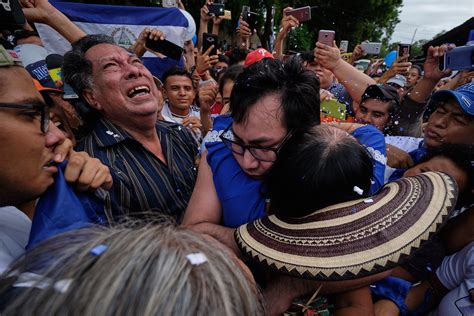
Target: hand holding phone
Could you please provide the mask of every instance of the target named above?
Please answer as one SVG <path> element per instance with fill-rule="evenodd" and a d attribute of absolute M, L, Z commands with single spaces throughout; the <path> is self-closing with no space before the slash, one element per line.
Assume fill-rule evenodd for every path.
<path fill-rule="evenodd" d="M 332 47 L 335 36 L 335 31 L 331 30 L 320 30 L 318 34 L 318 39 L 317 41 L 321 43 Z"/>
<path fill-rule="evenodd" d="M 298 9 L 289 10 L 285 12 L 285 15 L 290 15 L 296 18 L 299 22 L 303 22 L 311 20 L 311 7 L 309 6 L 304 6 L 306 7 L 296 8 Z"/>
<path fill-rule="evenodd" d="M 470 46 L 466 46 L 456 47 L 452 49 L 448 49 L 443 56 L 439 57 L 439 66 L 440 70 L 444 71 L 449 69 L 450 70 L 474 70 L 474 46 Z"/>
<path fill-rule="evenodd" d="M 147 39 L 145 45 L 145 47 L 155 52 L 157 52 L 164 55 L 168 57 L 179 61 L 180 60 L 183 53 L 183 48 L 167 40 L 162 40 L 160 39 L 156 40 L 148 38 Z"/>
<path fill-rule="evenodd" d="M 402 43 L 398 44 L 397 53 L 397 57 L 408 56 L 410 55 L 411 51 L 411 45 L 409 44 L 400 44 Z"/>
<path fill-rule="evenodd" d="M 203 40 L 202 51 L 203 53 L 207 51 L 212 45 L 214 45 L 213 49 L 210 51 L 208 55 L 210 56 L 217 55 L 217 48 L 218 40 L 218 36 L 213 34 L 207 33 L 203 33 Z"/>
<path fill-rule="evenodd" d="M 257 17 L 258 19 L 258 14 L 255 13 L 250 11 L 250 7 L 244 5 L 242 8 L 242 17 L 245 22 L 249 25 L 249 29 L 250 29 L 252 33 L 253 31 L 256 27 Z"/>
<path fill-rule="evenodd" d="M 209 13 L 207 14 L 209 15 L 213 15 L 217 17 L 218 16 L 223 16 L 225 13 L 225 9 L 224 4 L 213 3 L 208 6 Z"/>

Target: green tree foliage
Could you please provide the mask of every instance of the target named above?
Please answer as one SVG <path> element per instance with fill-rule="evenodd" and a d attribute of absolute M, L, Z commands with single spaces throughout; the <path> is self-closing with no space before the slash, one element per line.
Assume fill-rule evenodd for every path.
<path fill-rule="evenodd" d="M 225 22 L 222 30 L 231 34 L 235 34 L 235 27 L 241 11 L 242 5 L 249 5 L 252 11 L 256 12 L 260 15 L 258 33 L 262 46 L 266 48 L 272 33 L 278 31 L 283 8 L 290 6 L 295 8 L 308 5 L 312 7 L 312 20 L 304 23 L 302 27 L 291 32 L 290 37 L 289 49 L 299 51 L 313 48 L 319 29 L 336 30 L 336 40 L 338 44 L 340 40 L 348 40 L 350 49 L 363 40 L 381 41 L 387 46 L 396 24 L 399 22 L 398 15 L 403 0 L 353 0 L 349 1 L 339 0 L 299 0 L 287 1 L 279 0 L 275 1 L 267 0 L 225 0 L 225 7 L 232 12 L 232 22 Z M 152 6 L 161 5 L 161 0 L 74 0 L 78 2 L 127 5 Z M 205 1 L 182 0 L 188 12 L 192 14 L 196 21 L 199 21 L 199 10 Z"/>

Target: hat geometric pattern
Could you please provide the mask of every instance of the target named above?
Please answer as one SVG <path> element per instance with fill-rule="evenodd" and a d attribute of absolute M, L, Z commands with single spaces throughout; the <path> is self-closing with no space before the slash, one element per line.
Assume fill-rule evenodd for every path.
<path fill-rule="evenodd" d="M 255 260 L 279 272 L 303 278 L 328 281 L 354 279 L 382 272 L 395 266 L 412 254 L 441 227 L 456 204 L 457 186 L 454 180 L 448 175 L 438 172 L 430 172 L 411 177 L 404 178 L 386 185 L 374 196 L 369 199 L 361 199 L 330 206 L 300 218 L 284 218 L 272 215 L 241 226 L 236 230 L 235 237 L 241 250 Z"/>

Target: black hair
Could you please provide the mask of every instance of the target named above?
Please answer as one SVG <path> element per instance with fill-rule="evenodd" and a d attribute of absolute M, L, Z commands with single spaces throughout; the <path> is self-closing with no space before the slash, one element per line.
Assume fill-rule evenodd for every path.
<path fill-rule="evenodd" d="M 315 61 L 314 51 L 312 49 L 311 51 L 307 51 L 303 52 L 298 55 L 304 62 L 306 62 L 310 63 Z"/>
<path fill-rule="evenodd" d="M 465 172 L 468 178 L 468 194 L 474 187 L 474 146 L 466 144 L 445 144 L 429 149 L 427 155 L 426 154 L 420 162 L 421 164 L 437 156 L 445 157 L 452 161 L 458 167 Z"/>
<path fill-rule="evenodd" d="M 270 58 L 266 58 L 245 68 L 244 70 L 237 78 L 231 94 L 230 101 L 231 114 L 234 122 L 238 123 L 243 122 L 247 119 L 249 111 L 260 99 L 271 94 L 277 95 L 281 101 L 281 106 L 283 114 L 283 125 L 289 130 L 299 129 L 304 130 L 320 123 L 320 114 L 319 81 L 314 73 L 305 69 L 302 64 L 300 58 L 291 58 L 284 62 Z"/>
<path fill-rule="evenodd" d="M 239 64 L 235 64 L 226 69 L 220 77 L 219 80 L 219 92 L 222 97 L 223 93 L 224 86 L 228 81 L 232 81 L 234 82 L 237 78 L 244 70 L 244 66 Z"/>
<path fill-rule="evenodd" d="M 193 80 L 191 74 L 185 69 L 180 67 L 174 66 L 165 71 L 163 75 L 162 76 L 162 82 L 164 87 L 166 84 L 167 79 L 172 76 L 184 76 L 190 79 L 193 84 Z"/>
<path fill-rule="evenodd" d="M 32 36 L 36 37 L 40 37 L 38 33 L 39 32 L 22 29 L 19 29 L 14 31 L 14 36 L 16 41 L 27 38 Z"/>
<path fill-rule="evenodd" d="M 286 217 L 301 217 L 328 206 L 368 196 L 373 174 L 373 165 L 370 155 L 367 150 L 352 137 L 344 131 L 340 130 L 335 127 L 323 124 L 315 127 L 306 132 L 295 135 L 293 139 L 285 145 L 279 154 L 279 158 L 270 172 L 266 180 L 271 202 L 271 212 Z M 362 196 L 354 191 L 355 185 L 364 191 Z"/>
<path fill-rule="evenodd" d="M 87 35 L 72 44 L 72 49 L 65 54 L 62 69 L 64 81 L 70 85 L 79 97 L 78 101 L 72 103 L 78 112 L 87 127 L 86 130 L 91 129 L 94 124 L 100 117 L 99 113 L 94 109 L 84 100 L 83 95 L 84 89 L 92 89 L 92 62 L 85 57 L 87 51 L 94 46 L 101 44 L 111 44 L 116 45 L 113 38 L 103 34 L 95 34 L 91 35 Z"/>
<path fill-rule="evenodd" d="M 87 35 L 72 44 L 72 49 L 65 54 L 62 71 L 65 82 L 71 85 L 71 86 L 78 95 L 82 97 L 84 90 L 92 87 L 92 62 L 85 57 L 87 51 L 94 46 L 101 44 L 111 44 L 116 45 L 112 37 L 102 34 L 96 34 L 92 35 Z"/>
<path fill-rule="evenodd" d="M 231 66 L 232 65 L 236 64 L 245 60 L 247 55 L 249 51 L 245 49 L 237 48 L 233 48 L 229 56 L 229 61 Z"/>

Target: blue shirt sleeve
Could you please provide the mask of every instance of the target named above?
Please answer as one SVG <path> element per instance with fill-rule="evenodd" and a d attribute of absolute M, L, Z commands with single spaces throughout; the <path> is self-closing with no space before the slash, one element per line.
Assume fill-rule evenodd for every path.
<path fill-rule="evenodd" d="M 374 194 L 379 188 L 383 186 L 384 182 L 384 177 L 386 162 L 387 161 L 386 154 L 386 149 L 385 140 L 384 136 L 378 129 L 371 125 L 366 125 L 359 128 L 352 132 L 352 134 L 367 150 L 371 156 L 373 164 L 373 177 L 371 181 L 370 195 Z"/>

